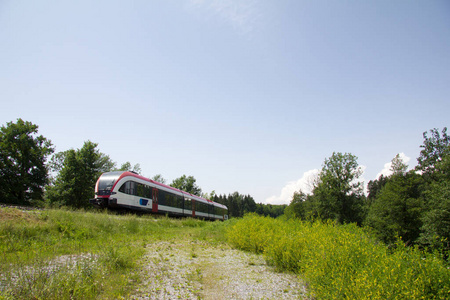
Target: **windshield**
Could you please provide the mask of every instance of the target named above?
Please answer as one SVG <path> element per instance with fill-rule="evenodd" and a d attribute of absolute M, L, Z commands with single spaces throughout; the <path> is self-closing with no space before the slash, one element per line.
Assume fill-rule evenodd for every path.
<path fill-rule="evenodd" d="M 113 186 L 116 181 L 120 176 L 123 172 L 108 172 L 110 173 L 105 173 L 100 177 L 98 185 L 98 191 L 99 195 L 101 193 L 110 192 Z"/>

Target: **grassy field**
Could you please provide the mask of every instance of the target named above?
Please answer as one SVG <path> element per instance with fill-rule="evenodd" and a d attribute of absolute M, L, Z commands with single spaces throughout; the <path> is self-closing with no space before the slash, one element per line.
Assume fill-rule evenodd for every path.
<path fill-rule="evenodd" d="M 300 275 L 308 284 L 308 289 L 312 297 L 319 299 L 450 299 L 450 275 L 449 264 L 444 262 L 441 258 L 432 254 L 424 253 L 415 248 L 407 247 L 399 243 L 396 249 L 388 249 L 385 245 L 378 242 L 365 230 L 353 224 L 339 226 L 332 223 L 289 221 L 262 217 L 255 215 L 248 215 L 236 223 L 228 232 L 229 241 L 233 246 L 243 250 L 264 253 L 266 260 L 281 270 L 293 272 Z"/>
<path fill-rule="evenodd" d="M 220 222 L 210 222 L 188 219 L 171 219 L 163 217 L 127 215 L 118 215 L 96 212 L 56 210 L 34 211 L 23 211 L 13 208 L 0 208 L 0 281 L 0 299 L 110 299 L 127 298 L 139 279 L 137 275 L 146 246 L 155 241 L 185 238 L 202 239 L 215 243 L 224 242 L 224 224 Z"/>
<path fill-rule="evenodd" d="M 65 210 L 24 211 L 13 208 L 0 208 L 0 295 L 0 299 L 112 299 L 129 298 L 140 283 L 139 273 L 143 266 L 143 258 L 148 246 L 165 241 L 176 241 L 176 244 L 198 240 L 217 246 L 227 243 L 238 249 L 263 254 L 265 259 L 279 270 L 298 274 L 306 283 L 311 297 L 317 299 L 450 299 L 450 271 L 448 263 L 433 254 L 426 254 L 414 248 L 406 248 L 400 243 L 396 249 L 390 249 L 375 240 L 370 233 L 354 225 L 338 226 L 332 223 L 313 223 L 248 215 L 241 219 L 233 219 L 226 222 L 212 222 L 190 219 L 175 219 L 151 216 L 117 215 L 104 212 L 71 211 Z M 198 254 L 192 251 L 193 258 Z"/>

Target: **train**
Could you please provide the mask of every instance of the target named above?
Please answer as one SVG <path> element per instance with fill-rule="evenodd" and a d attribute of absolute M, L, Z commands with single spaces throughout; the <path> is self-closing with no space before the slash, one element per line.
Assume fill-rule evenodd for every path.
<path fill-rule="evenodd" d="M 162 214 L 172 216 L 200 218 L 210 220 L 228 220 L 228 210 L 226 206 L 215 202 L 186 192 L 144 177 L 132 171 L 114 171 L 103 173 L 98 179 L 95 186 L 95 198 L 88 200 L 92 205 L 103 208 L 122 209 L 138 211 L 147 213 Z"/>

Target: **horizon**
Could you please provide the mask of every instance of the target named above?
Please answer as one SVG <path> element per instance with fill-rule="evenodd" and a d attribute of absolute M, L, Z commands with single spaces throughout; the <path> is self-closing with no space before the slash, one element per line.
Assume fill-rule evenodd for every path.
<path fill-rule="evenodd" d="M 81 148 L 87 139 L 97 144 L 99 151 L 106 154 L 119 165 L 123 163 L 140 164 L 144 177 L 160 174 L 170 182 L 183 175 L 194 176 L 204 193 L 228 194 L 235 192 L 252 196 L 257 203 L 289 203 L 288 194 L 307 183 L 308 176 L 321 169 L 324 160 L 336 152 L 354 154 L 364 171 L 365 184 L 388 170 L 390 161 L 399 153 L 408 161 L 410 169 L 415 167 L 423 140 L 422 134 L 434 128 L 441 130 L 448 125 L 450 107 L 450 2 L 436 0 L 424 2 L 382 1 L 371 2 L 299 1 L 211 1 L 193 0 L 150 2 L 140 0 L 129 3 L 102 1 L 83 1 L 60 3 L 45 0 L 34 3 L 23 1 L 3 1 L 0 5 L 0 34 L 3 42 L 0 59 L 0 125 L 20 118 L 39 126 L 39 133 L 52 141 L 57 152 Z"/>

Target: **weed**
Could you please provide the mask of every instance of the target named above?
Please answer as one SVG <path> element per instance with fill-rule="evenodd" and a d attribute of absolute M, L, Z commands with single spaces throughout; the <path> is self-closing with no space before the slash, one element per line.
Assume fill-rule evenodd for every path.
<path fill-rule="evenodd" d="M 258 253 L 263 253 L 267 261 L 281 270 L 294 272 L 300 274 L 308 282 L 310 291 L 313 297 L 320 299 L 419 299 L 448 299 L 450 295 L 450 271 L 442 260 L 436 255 L 422 252 L 415 248 L 409 248 L 400 243 L 393 251 L 378 243 L 372 235 L 354 224 L 338 225 L 331 222 L 325 223 L 317 222 L 313 223 L 290 220 L 271 219 L 254 215 L 248 215 L 234 224 L 228 231 L 228 241 L 237 248 Z"/>

